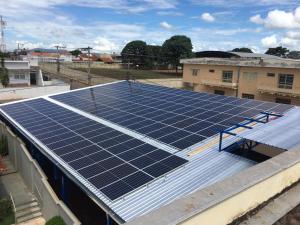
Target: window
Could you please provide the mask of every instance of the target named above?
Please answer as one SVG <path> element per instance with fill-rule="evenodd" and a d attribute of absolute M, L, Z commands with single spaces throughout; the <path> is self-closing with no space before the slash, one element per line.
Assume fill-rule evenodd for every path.
<path fill-rule="evenodd" d="M 278 88 L 291 89 L 292 89 L 293 83 L 293 81 L 294 75 L 290 74 L 279 74 L 278 87 Z"/>
<path fill-rule="evenodd" d="M 193 76 L 197 76 L 198 75 L 199 69 L 192 69 L 192 74 Z"/>
<path fill-rule="evenodd" d="M 252 94 L 250 94 L 242 93 L 242 98 L 249 99 L 254 99 L 255 96 Z"/>
<path fill-rule="evenodd" d="M 275 77 L 275 73 L 267 73 L 267 76 L 270 77 Z"/>
<path fill-rule="evenodd" d="M 23 74 L 15 74 L 14 77 L 14 79 L 17 79 L 22 80 L 20 79 L 24 80 L 25 79 L 25 75 Z"/>
<path fill-rule="evenodd" d="M 246 81 L 255 81 L 257 78 L 257 72 L 244 72 L 243 75 L 243 79 Z"/>
<path fill-rule="evenodd" d="M 210 73 L 214 73 L 216 71 L 214 69 L 210 69 L 209 71 Z"/>
<path fill-rule="evenodd" d="M 231 83 L 232 83 L 233 71 L 223 71 L 222 81 L 224 82 Z"/>
<path fill-rule="evenodd" d="M 275 100 L 276 103 L 287 104 L 291 104 L 291 99 L 277 98 Z"/>
<path fill-rule="evenodd" d="M 221 90 L 216 90 L 215 89 L 214 94 L 221 95 L 225 95 L 225 91 Z"/>

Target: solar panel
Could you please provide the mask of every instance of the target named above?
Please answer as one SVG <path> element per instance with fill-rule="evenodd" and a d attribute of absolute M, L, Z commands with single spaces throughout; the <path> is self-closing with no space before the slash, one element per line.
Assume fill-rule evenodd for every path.
<path fill-rule="evenodd" d="M 2 110 L 47 147 L 53 153 L 75 170 L 101 192 L 111 200 L 117 199 L 139 187 L 144 185 L 158 177 L 167 173 L 187 162 L 186 160 L 118 131 L 111 128 L 44 99 L 37 99 L 1 106 Z M 155 125 L 150 125 L 149 130 L 150 131 L 162 128 L 162 123 Z M 160 171 L 154 171 L 156 167 Z M 90 110 L 96 110 L 91 107 Z"/>
<path fill-rule="evenodd" d="M 281 113 L 292 107 L 275 103 L 266 103 L 261 101 L 245 99 L 238 99 L 233 97 L 223 96 L 205 93 L 198 93 L 145 84 L 133 83 L 129 86 L 127 82 L 114 83 L 114 84 L 95 87 L 63 94 L 55 95 L 50 97 L 63 103 L 117 124 L 121 126 L 165 143 L 180 150 L 187 148 L 218 133 L 221 129 L 225 129 L 244 120 L 244 117 L 254 117 L 262 111 L 272 111 Z"/>

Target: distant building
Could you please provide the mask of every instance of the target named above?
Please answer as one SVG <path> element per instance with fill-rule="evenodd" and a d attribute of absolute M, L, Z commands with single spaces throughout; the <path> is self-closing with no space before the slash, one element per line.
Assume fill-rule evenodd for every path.
<path fill-rule="evenodd" d="M 250 53 L 211 51 L 206 51 L 196 54 L 200 58 L 182 59 L 181 62 L 184 66 L 183 71 L 183 81 L 188 85 L 193 86 L 195 91 L 201 91 L 224 95 L 275 102 L 280 103 L 300 105 L 300 60 L 285 59 L 271 55 Z"/>
<path fill-rule="evenodd" d="M 35 59 L 39 61 L 37 62 L 56 62 L 58 57 L 61 62 L 72 62 L 73 57 L 68 51 L 64 50 L 60 50 L 57 52 L 56 50 L 50 49 L 34 49 L 30 51 L 29 51 L 26 57 L 28 60 L 32 60 Z"/>
<path fill-rule="evenodd" d="M 111 55 L 109 54 L 105 54 L 93 53 L 89 54 L 91 55 L 85 54 L 80 54 L 78 58 L 77 57 L 75 61 L 99 61 L 105 63 L 110 64 L 114 63 L 114 61 Z"/>
<path fill-rule="evenodd" d="M 5 60 L 5 66 L 8 70 L 9 78 L 9 87 L 24 87 L 32 85 L 42 85 L 42 75 L 41 71 L 38 67 L 33 64 L 33 65 L 28 61 L 13 61 Z"/>

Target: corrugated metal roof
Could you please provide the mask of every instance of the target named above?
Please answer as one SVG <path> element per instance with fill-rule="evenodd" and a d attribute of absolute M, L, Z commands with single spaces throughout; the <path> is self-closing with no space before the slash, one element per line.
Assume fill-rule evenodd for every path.
<path fill-rule="evenodd" d="M 258 126 L 250 130 L 248 130 L 242 133 L 238 134 L 239 137 L 258 142 L 264 144 L 287 150 L 289 150 L 295 147 L 300 145 L 300 107 L 295 107 L 287 113 L 282 117 L 272 121 L 266 124 Z"/>
<path fill-rule="evenodd" d="M 283 59 L 277 56 L 266 54 L 254 53 L 238 52 L 229 52 L 231 53 L 239 56 L 243 58 L 256 58 L 271 59 Z"/>

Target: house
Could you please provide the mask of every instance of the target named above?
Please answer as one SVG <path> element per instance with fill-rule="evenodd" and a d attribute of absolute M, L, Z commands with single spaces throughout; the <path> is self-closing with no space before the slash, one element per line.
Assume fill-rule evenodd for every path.
<path fill-rule="evenodd" d="M 185 84 L 193 87 L 195 91 L 199 91 L 231 96 L 289 104 L 300 105 L 300 60 L 285 59 L 275 56 L 263 54 L 233 52 L 211 51 L 205 51 L 197 54 L 198 58 L 182 59 L 181 62 L 184 66 L 183 71 L 183 81 Z"/>
<path fill-rule="evenodd" d="M 33 85 L 43 86 L 42 72 L 40 68 L 38 67 L 37 62 L 36 60 L 32 60 L 28 61 L 28 60 L 19 61 L 9 60 L 5 60 L 4 65 L 8 70 L 9 78 L 9 82 L 8 86 L 11 87 L 25 87 Z"/>
<path fill-rule="evenodd" d="M 8 69 L 9 79 L 9 86 L 13 87 L 26 86 L 30 86 L 30 65 L 29 61 L 5 61 L 4 66 Z"/>
<path fill-rule="evenodd" d="M 57 50 L 51 49 L 34 49 L 30 51 L 29 51 L 26 57 L 27 58 L 30 60 L 35 59 L 36 59 L 40 62 L 56 62 L 58 58 L 62 62 L 72 62 L 72 59 L 73 57 L 68 51 L 64 50 L 59 50 L 57 53 Z"/>

